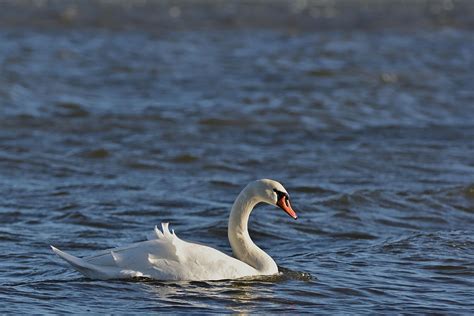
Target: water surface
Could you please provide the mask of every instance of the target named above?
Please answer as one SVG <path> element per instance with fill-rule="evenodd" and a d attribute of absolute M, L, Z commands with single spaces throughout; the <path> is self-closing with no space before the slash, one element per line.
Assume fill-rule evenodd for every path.
<path fill-rule="evenodd" d="M 343 1 L 327 2 L 324 8 L 311 1 L 298 8 L 282 0 L 264 10 L 261 3 L 224 6 L 211 2 L 132 2 L 133 7 L 92 0 L 87 7 L 73 1 L 19 2 L 5 1 L 0 33 L 0 293 L 1 313 L 141 313 L 157 312 L 316 313 L 471 313 L 474 283 L 474 69 L 472 20 L 467 13 L 471 2 L 446 2 L 439 8 L 424 2 L 392 9 L 389 1 L 376 7 L 360 0 L 357 7 Z M 251 215 L 251 237 L 276 260 L 284 274 L 265 279 L 210 282 L 105 281 L 87 280 L 51 253 L 49 243 L 80 257 L 99 250 L 144 240 L 155 224 L 168 220 L 180 238 L 205 243 L 229 253 L 226 230 L 227 218 L 234 198 L 249 181 L 265 177 L 283 182 L 300 217 L 296 222 L 272 206 L 261 206 Z M 393 19 L 380 19 L 380 13 L 394 9 Z"/>

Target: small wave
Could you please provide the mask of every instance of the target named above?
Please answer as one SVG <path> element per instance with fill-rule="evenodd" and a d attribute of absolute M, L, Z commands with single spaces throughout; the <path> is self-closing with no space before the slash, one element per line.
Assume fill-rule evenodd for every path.
<path fill-rule="evenodd" d="M 172 162 L 184 164 L 188 163 L 192 163 L 198 161 L 199 159 L 200 158 L 196 156 L 191 154 L 183 154 L 175 156 L 171 159 Z"/>
<path fill-rule="evenodd" d="M 207 126 L 219 127 L 222 126 L 242 126 L 242 127 L 250 125 L 250 122 L 246 119 L 239 119 L 241 120 L 236 119 L 232 119 L 214 118 L 208 118 L 204 119 L 200 119 L 199 124 Z"/>
<path fill-rule="evenodd" d="M 131 169 L 140 170 L 163 170 L 163 167 L 153 162 L 149 162 L 140 160 L 128 160 L 123 162 L 123 164 L 127 167 Z"/>
<path fill-rule="evenodd" d="M 405 221 L 418 222 L 433 223 L 442 224 L 447 224 L 448 222 L 444 219 L 440 217 L 436 216 L 406 216 L 398 218 Z"/>
<path fill-rule="evenodd" d="M 332 288 L 332 291 L 337 293 L 351 296 L 367 296 L 366 294 L 362 292 L 355 289 L 344 287 L 339 287 L 335 288 Z"/>
<path fill-rule="evenodd" d="M 457 231 L 449 231 L 447 232 L 441 231 L 439 232 L 430 233 L 422 232 L 417 232 L 410 235 L 384 241 L 381 245 L 383 251 L 392 252 L 402 252 L 411 249 L 423 248 L 425 252 L 434 251 L 438 249 L 446 249 L 443 251 L 453 250 L 455 251 L 459 249 L 471 249 L 474 245 L 474 241 L 469 232 Z M 418 256 L 417 260 L 423 260 L 423 258 Z"/>
<path fill-rule="evenodd" d="M 366 233 L 362 232 L 346 232 L 342 233 L 332 233 L 329 235 L 336 238 L 347 239 L 366 240 L 373 240 L 378 238 L 378 237 L 371 234 Z"/>
<path fill-rule="evenodd" d="M 57 190 L 50 193 L 51 196 L 63 196 L 70 195 L 70 192 L 69 192 L 65 190 Z"/>
<path fill-rule="evenodd" d="M 62 211 L 66 211 L 76 209 L 81 207 L 81 205 L 76 203 L 66 203 L 60 206 L 59 206 L 58 210 Z"/>
<path fill-rule="evenodd" d="M 83 151 L 79 153 L 80 156 L 84 158 L 93 159 L 102 159 L 107 158 L 111 156 L 111 152 L 106 149 L 102 148 L 97 148 L 99 149 L 89 150 Z"/>
<path fill-rule="evenodd" d="M 242 168 L 234 164 L 229 163 L 227 164 L 223 162 L 219 163 L 217 163 L 207 164 L 203 166 L 204 171 L 205 170 L 214 171 L 221 171 L 236 172 L 240 172 L 244 170 L 244 168 Z"/>
<path fill-rule="evenodd" d="M 446 265 L 430 265 L 422 267 L 422 269 L 428 270 L 443 271 L 468 271 L 470 270 L 469 267 L 464 266 Z M 471 270 L 470 272 L 472 273 L 468 273 L 474 275 L 474 272 L 473 274 Z"/>
<path fill-rule="evenodd" d="M 212 180 L 211 179 L 210 184 L 220 187 L 229 188 L 240 188 L 241 186 L 240 184 L 236 184 L 228 181 L 222 180 Z"/>
<path fill-rule="evenodd" d="M 85 215 L 79 211 L 71 211 L 73 212 L 68 212 L 55 217 L 54 219 L 77 225 L 99 228 L 114 229 L 119 229 L 123 227 L 120 221 L 116 220 L 106 219 L 96 220 Z"/>
<path fill-rule="evenodd" d="M 316 186 L 298 186 L 290 188 L 294 191 L 294 192 L 307 193 L 312 193 L 320 195 L 331 195 L 336 193 L 336 192 L 331 190 Z"/>
<path fill-rule="evenodd" d="M 412 229 L 416 229 L 419 227 L 405 222 L 397 221 L 390 219 L 377 219 L 376 222 L 387 226 L 401 228 Z"/>
<path fill-rule="evenodd" d="M 73 118 L 78 117 L 86 117 L 90 115 L 90 113 L 86 110 L 85 110 L 83 106 L 79 104 L 71 102 L 61 102 L 56 104 L 56 115 L 63 117 Z"/>
<path fill-rule="evenodd" d="M 19 235 L 6 232 L 0 232 L 0 241 L 20 241 L 21 239 Z"/>

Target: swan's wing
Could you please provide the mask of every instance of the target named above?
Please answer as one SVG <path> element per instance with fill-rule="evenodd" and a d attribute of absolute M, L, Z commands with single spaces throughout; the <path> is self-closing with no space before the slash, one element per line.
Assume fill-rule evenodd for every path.
<path fill-rule="evenodd" d="M 155 227 L 155 232 L 156 238 L 124 248 L 112 250 L 111 253 L 116 264 L 122 268 L 129 271 L 140 272 L 142 275 L 161 280 L 207 280 L 230 279 L 259 274 L 256 270 L 242 261 L 238 260 L 210 247 L 181 240 L 174 232 L 168 228 L 168 223 L 162 223 L 162 232 Z"/>
<path fill-rule="evenodd" d="M 162 231 L 155 228 L 155 238 L 150 240 L 115 249 L 108 250 L 91 257 L 80 259 L 67 254 L 58 250 L 57 254 L 86 276 L 94 278 L 127 278 L 133 276 L 143 276 L 161 280 L 211 280 L 236 278 L 259 274 L 254 268 L 213 248 L 181 240 L 174 233 L 169 231 L 167 223 L 162 223 Z"/>
<path fill-rule="evenodd" d="M 92 256 L 84 258 L 87 262 L 95 265 L 106 266 L 129 265 L 133 263 L 141 262 L 144 255 L 150 252 L 162 257 L 171 259 L 174 258 L 177 250 L 173 242 L 173 237 L 178 238 L 174 235 L 174 231 L 170 232 L 168 228 L 168 223 L 162 223 L 163 233 L 155 226 L 154 232 L 148 236 L 149 242 L 140 242 L 116 248 L 101 251 Z"/>

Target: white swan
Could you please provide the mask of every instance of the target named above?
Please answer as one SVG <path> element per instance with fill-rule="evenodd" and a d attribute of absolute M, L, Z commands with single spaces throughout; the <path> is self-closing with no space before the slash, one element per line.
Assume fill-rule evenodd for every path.
<path fill-rule="evenodd" d="M 53 251 L 77 270 L 87 277 L 97 279 L 120 279 L 134 277 L 147 277 L 159 280 L 209 280 L 232 279 L 244 277 L 263 275 L 270 275 L 278 273 L 278 269 L 274 260 L 260 248 L 254 244 L 249 235 L 247 226 L 250 213 L 256 204 L 263 202 L 278 206 L 296 220 L 297 216 L 290 204 L 288 193 L 280 183 L 272 180 L 263 179 L 249 183 L 238 196 L 233 205 L 228 222 L 228 236 L 235 258 L 229 256 L 220 251 L 204 245 L 184 241 L 168 230 L 168 223 L 162 223 L 162 232 L 155 226 L 154 234 L 148 240 L 123 247 L 106 250 L 90 257 L 82 258 L 75 257 L 51 246 Z"/>

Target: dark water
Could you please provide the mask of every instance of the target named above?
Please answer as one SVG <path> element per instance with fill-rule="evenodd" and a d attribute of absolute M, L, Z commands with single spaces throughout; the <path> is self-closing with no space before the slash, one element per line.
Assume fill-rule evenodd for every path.
<path fill-rule="evenodd" d="M 271 312 L 350 313 L 472 313 L 474 298 L 474 38 L 471 2 L 419 1 L 411 6 L 394 6 L 394 2 L 346 1 L 279 1 L 266 7 L 261 3 L 166 2 L 126 1 L 115 4 L 105 1 L 76 2 L 72 1 L 4 1 L 0 27 L 0 303 L 0 313 L 66 313 L 233 312 L 240 313 Z M 229 252 L 226 230 L 227 218 L 233 199 L 249 181 L 265 177 L 281 180 L 291 195 L 300 220 L 295 221 L 268 205 L 254 211 L 250 225 L 252 238 L 274 258 L 284 272 L 281 276 L 252 281 L 165 283 L 144 280 L 107 282 L 84 279 L 51 253 L 49 243 L 80 256 L 99 250 L 144 240 L 155 224 L 168 220 L 181 238 L 205 243 Z"/>

